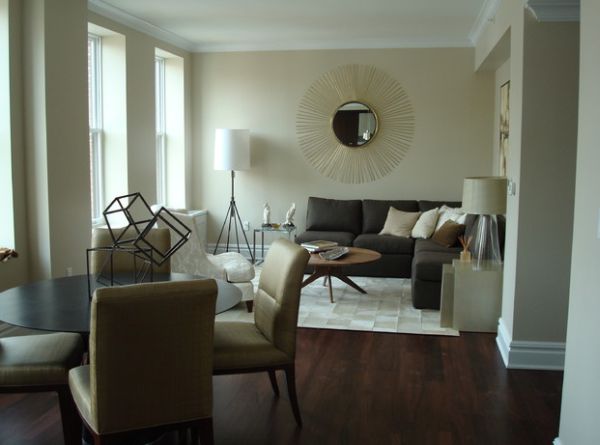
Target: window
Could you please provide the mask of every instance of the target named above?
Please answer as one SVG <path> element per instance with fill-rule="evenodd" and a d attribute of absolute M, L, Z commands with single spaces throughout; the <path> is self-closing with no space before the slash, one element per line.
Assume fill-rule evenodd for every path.
<path fill-rule="evenodd" d="M 0 104 L 0 214 L 3 218 L 0 222 L 0 247 L 14 248 L 15 244 L 13 188 L 13 174 L 11 120 L 11 111 L 10 106 L 11 98 L 9 60 L 9 27 L 8 4 L 7 0 L 0 0 L 0 95 L 1 99 Z"/>
<path fill-rule="evenodd" d="M 165 58 L 157 56 L 155 58 L 155 92 L 156 102 L 155 106 L 156 112 L 156 163 L 157 203 L 166 205 L 167 191 L 167 160 L 166 121 L 165 78 Z"/>
<path fill-rule="evenodd" d="M 103 176 L 102 153 L 102 101 L 101 88 L 102 84 L 101 65 L 101 37 L 93 34 L 88 34 L 88 84 L 89 106 L 89 145 L 90 165 L 92 222 L 95 224 L 101 222 L 104 199 L 102 180 Z"/>
<path fill-rule="evenodd" d="M 182 208 L 187 205 L 186 178 L 189 178 L 189 165 L 186 161 L 185 107 L 186 103 L 184 96 L 185 85 L 184 76 L 184 58 L 159 48 L 155 48 L 155 83 L 156 159 L 156 179 L 157 203 L 174 208 Z"/>

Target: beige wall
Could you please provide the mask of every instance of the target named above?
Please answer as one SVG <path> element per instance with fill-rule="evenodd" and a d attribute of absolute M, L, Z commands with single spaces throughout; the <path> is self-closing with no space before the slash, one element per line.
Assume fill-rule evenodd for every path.
<path fill-rule="evenodd" d="M 572 229 L 572 215 L 577 117 L 578 23 L 538 23 L 524 8 L 521 1 L 505 0 L 501 4 L 494 21 L 489 24 L 477 45 L 476 52 L 476 65 L 485 68 L 489 58 L 495 58 L 496 44 L 504 47 L 503 36 L 510 36 L 510 73 L 511 87 L 510 146 L 507 175 L 516 185 L 516 194 L 507 198 L 507 220 L 502 312 L 500 337 L 509 349 L 519 343 L 535 349 L 540 344 L 547 343 L 559 354 L 565 339 L 569 281 L 570 241 Z M 555 216 L 550 220 L 541 216 L 547 214 L 550 207 Z M 529 356 L 524 351 L 526 360 L 536 360 L 535 355 Z M 560 366 L 559 357 L 553 365 Z"/>
<path fill-rule="evenodd" d="M 31 279 L 64 275 L 69 267 L 78 272 L 85 271 L 85 248 L 89 241 L 90 214 L 89 199 L 89 165 L 87 145 L 87 94 L 86 5 L 76 0 L 62 0 L 53 2 L 52 7 L 43 2 L 28 0 L 23 4 L 23 49 L 25 136 L 27 171 L 27 192 Z"/>
<path fill-rule="evenodd" d="M 300 231 L 304 229 L 307 198 L 312 195 L 332 198 L 435 199 L 460 200 L 464 176 L 490 174 L 492 166 L 493 92 L 494 73 L 473 73 L 474 49 L 400 49 L 396 50 L 350 50 L 200 54 L 194 55 L 193 111 L 194 119 L 194 206 L 209 209 L 209 242 L 215 242 L 229 201 L 230 181 L 228 172 L 212 171 L 215 127 L 249 128 L 251 132 L 252 169 L 236 175 L 236 199 L 243 219 L 251 222 L 251 228 L 261 225 L 263 204 L 267 201 L 271 204 L 272 221 L 282 221 L 291 202 L 297 203 L 296 221 Z M 311 83 L 330 70 L 343 64 L 371 64 L 391 75 L 404 87 L 414 107 L 416 130 L 412 147 L 400 165 L 389 175 L 372 183 L 349 185 L 335 182 L 323 176 L 308 164 L 299 148 L 295 131 L 296 115 L 298 104 Z"/>
<path fill-rule="evenodd" d="M 89 178 L 87 101 L 87 54 L 86 41 L 88 17 L 87 3 L 79 0 L 53 0 L 52 5 L 40 0 L 9 0 L 10 26 L 11 134 L 12 139 L 16 246 L 21 258 L 1 265 L 0 270 L 0 289 L 5 289 L 32 279 L 65 275 L 70 267 L 74 273 L 85 273 L 85 249 L 89 247 L 91 226 Z M 186 144 L 190 144 L 191 108 L 190 104 L 191 54 L 89 12 L 90 17 L 101 26 L 114 29 L 125 36 L 129 45 L 126 50 L 131 56 L 126 62 L 128 86 L 127 97 L 128 108 L 127 131 L 131 162 L 138 163 L 129 171 L 130 191 L 143 191 L 151 202 L 156 194 L 154 104 L 154 47 L 160 47 L 184 58 L 185 72 Z M 187 188 L 185 200 L 189 203 L 189 162 L 185 173 Z"/>
<path fill-rule="evenodd" d="M 598 274 L 600 270 L 600 236 L 598 232 L 600 205 L 600 177 L 597 170 L 600 163 L 600 152 L 598 145 L 600 130 L 598 119 L 600 112 L 600 54 L 597 49 L 600 38 L 600 3 L 595 0 L 581 0 L 581 48 L 578 145 L 577 154 L 577 171 L 570 294 L 566 357 L 560 427 L 560 444 L 565 445 L 595 445 L 600 443 L 600 425 L 597 420 L 600 409 L 600 386 L 597 379 L 600 374 L 600 338 L 597 333 L 598 319 L 600 312 L 600 301 L 598 293 Z"/>
<path fill-rule="evenodd" d="M 183 58 L 184 84 L 182 85 L 184 89 L 185 129 L 185 152 L 184 157 L 189 158 L 191 143 L 191 56 L 188 52 L 92 12 L 88 12 L 88 20 L 92 23 L 125 36 L 126 59 L 127 144 L 127 179 L 128 193 L 141 192 L 149 203 L 156 203 L 156 146 L 154 66 L 155 48 L 159 48 Z M 191 200 L 190 183 L 191 163 L 187 162 L 180 174 L 185 187 L 184 196 L 179 200 L 189 207 Z M 115 196 L 107 196 L 106 199 L 110 201 Z"/>

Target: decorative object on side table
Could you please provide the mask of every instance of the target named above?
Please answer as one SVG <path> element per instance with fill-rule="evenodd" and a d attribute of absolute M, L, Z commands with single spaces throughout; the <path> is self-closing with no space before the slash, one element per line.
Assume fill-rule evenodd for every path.
<path fill-rule="evenodd" d="M 465 212 L 479 215 L 473 238 L 472 253 L 478 267 L 486 262 L 502 263 L 500 248 L 496 215 L 506 213 L 506 197 L 507 181 L 505 177 L 469 177 L 464 180 L 462 205 Z"/>
<path fill-rule="evenodd" d="M 295 227 L 293 220 L 296 209 L 296 207 L 295 203 L 292 203 L 291 206 L 286 213 L 286 218 L 283 227 Z"/>
<path fill-rule="evenodd" d="M 221 129 L 216 129 L 215 136 L 214 169 L 227 171 L 231 171 L 231 197 L 229 206 L 214 249 L 213 254 L 216 254 L 222 236 L 226 225 L 228 225 L 227 230 L 226 252 L 229 252 L 230 237 L 233 223 L 236 239 L 238 254 L 240 251 L 240 247 L 238 231 L 238 225 L 243 228 L 243 224 L 235 201 L 234 187 L 235 173 L 236 170 L 246 170 L 250 168 L 250 153 L 249 130 L 245 129 Z M 242 232 L 247 248 L 252 260 L 253 256 L 245 231 L 243 229 Z"/>
<path fill-rule="evenodd" d="M 463 249 L 460 253 L 460 261 L 466 262 L 470 262 L 471 260 L 471 252 L 469 251 L 469 247 L 472 240 L 472 236 L 467 237 L 463 235 L 462 235 L 458 237 L 458 239 Z"/>
<path fill-rule="evenodd" d="M 112 245 L 87 249 L 87 268 L 89 297 L 91 297 L 90 268 L 90 253 L 98 251 L 104 251 L 108 253 L 95 281 L 103 277 L 104 270 L 109 266 L 109 272 L 107 284 L 111 286 L 115 284 L 113 269 L 113 257 L 115 253 L 131 253 L 133 264 L 133 281 L 137 283 L 145 280 L 149 271 L 151 282 L 153 278 L 153 264 L 159 266 L 168 260 L 181 246 L 187 242 L 192 231 L 163 206 L 154 214 L 147 202 L 139 192 L 115 197 L 102 213 L 112 239 Z M 160 248 L 151 241 L 149 233 L 159 220 L 170 228 L 177 238 L 165 249 Z M 137 260 L 141 260 L 141 268 L 137 268 Z"/>
<path fill-rule="evenodd" d="M 271 226 L 270 219 L 270 215 L 271 211 L 268 202 L 265 202 L 263 209 L 263 220 L 262 227 L 269 227 Z"/>
<path fill-rule="evenodd" d="M 5 262 L 12 258 L 17 258 L 18 254 L 15 250 L 7 248 L 2 247 L 1 249 L 0 247 L 0 262 Z"/>

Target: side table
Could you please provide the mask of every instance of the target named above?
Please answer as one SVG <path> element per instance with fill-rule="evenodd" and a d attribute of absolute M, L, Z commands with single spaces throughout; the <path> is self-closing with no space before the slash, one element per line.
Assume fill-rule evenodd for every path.
<path fill-rule="evenodd" d="M 264 238 L 266 232 L 285 233 L 291 241 L 291 234 L 296 231 L 296 226 L 287 226 L 285 227 L 282 225 L 276 228 L 268 226 L 254 229 L 253 234 L 253 256 L 255 264 L 261 264 L 264 260 Z M 256 250 L 256 237 L 257 233 L 261 233 L 261 259 L 257 261 Z"/>
<path fill-rule="evenodd" d="M 490 263 L 475 267 L 476 262 L 462 262 L 456 259 L 450 264 L 444 264 L 442 274 L 441 299 L 441 326 L 453 328 L 460 331 L 483 332 L 497 332 L 498 320 L 501 314 L 502 282 L 502 264 Z"/>

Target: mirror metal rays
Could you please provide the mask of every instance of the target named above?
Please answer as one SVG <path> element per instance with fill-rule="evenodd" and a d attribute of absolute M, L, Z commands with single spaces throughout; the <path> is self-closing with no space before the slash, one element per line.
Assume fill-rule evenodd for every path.
<path fill-rule="evenodd" d="M 343 65 L 321 76 L 309 87 L 299 105 L 296 120 L 296 128 L 299 145 L 308 162 L 323 175 L 343 183 L 362 183 L 374 181 L 390 173 L 400 162 L 412 144 L 415 128 L 415 122 L 412 104 L 402 86 L 387 74 L 370 65 Z"/>

